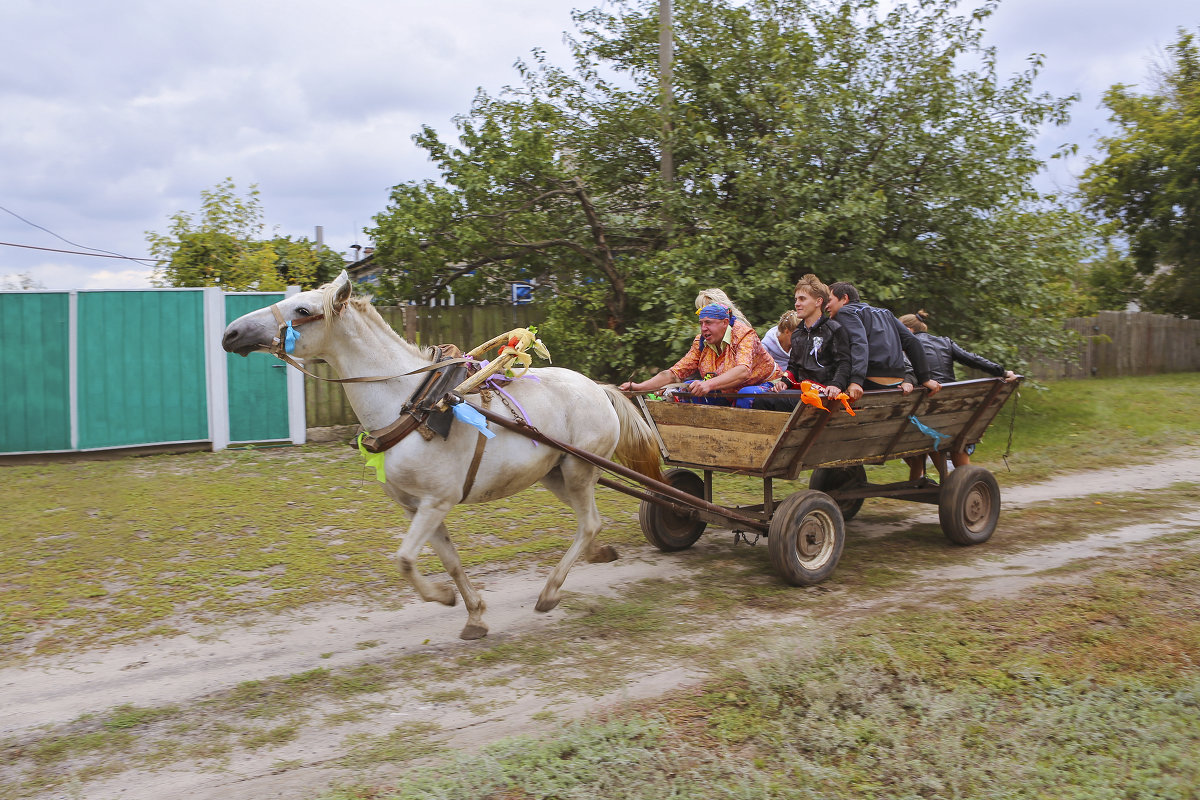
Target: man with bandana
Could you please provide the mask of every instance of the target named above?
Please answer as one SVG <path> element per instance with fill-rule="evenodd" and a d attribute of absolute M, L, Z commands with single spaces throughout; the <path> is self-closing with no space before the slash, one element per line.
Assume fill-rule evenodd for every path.
<path fill-rule="evenodd" d="M 688 353 L 673 366 L 642 382 L 624 382 L 619 388 L 628 391 L 653 391 L 674 383 L 687 381 L 686 387 L 676 396 L 685 401 L 729 406 L 729 399 L 708 397 L 713 392 L 737 392 L 745 387 L 769 385 L 782 374 L 753 328 L 743 320 L 737 318 L 728 306 L 712 303 L 697 310 L 701 329 Z M 734 402 L 738 407 L 749 408 L 751 397 Z M 688 380 L 698 374 L 700 379 Z"/>

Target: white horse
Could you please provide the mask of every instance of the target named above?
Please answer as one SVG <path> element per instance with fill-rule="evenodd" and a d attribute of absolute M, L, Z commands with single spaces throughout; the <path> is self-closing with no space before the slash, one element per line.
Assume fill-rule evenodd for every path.
<path fill-rule="evenodd" d="M 593 497 L 599 468 L 554 448 L 492 425 L 495 437 L 487 441 L 467 495 L 462 494 L 481 432 L 456 420 L 447 439 L 434 435 L 429 441 L 414 432 L 385 452 L 385 492 L 408 512 L 412 522 L 396 554 L 401 572 L 424 600 L 453 605 L 456 601 L 453 585 L 434 583 L 417 571 L 417 557 L 426 543 L 431 544 L 464 599 L 469 618 L 460 635 L 465 640 L 486 636 L 485 603 L 467 577 L 443 521 L 458 503 L 480 503 L 510 496 L 539 481 L 574 510 L 578 523 L 574 541 L 551 573 L 534 607 L 544 613 L 559 604 L 561 587 L 572 564 L 581 555 L 596 563 L 617 558 L 612 546 L 598 546 L 593 542 L 602 522 Z M 298 328 L 292 355 L 301 359 L 323 358 L 344 378 L 397 375 L 431 364 L 431 359 L 396 333 L 364 297 L 351 297 L 351 285 L 344 271 L 335 281 L 319 289 L 303 292 L 232 321 L 223 335 L 224 350 L 245 356 L 254 351 L 271 352 L 277 336 L 282 335 L 280 319 L 296 323 L 323 313 L 324 319 Z M 538 368 L 503 387 L 528 416 L 528 422 L 550 436 L 604 458 L 616 457 L 639 472 L 659 478 L 659 453 L 652 433 L 631 402 L 614 387 L 597 384 L 579 373 L 561 368 Z M 381 381 L 342 384 L 362 427 L 374 433 L 394 422 L 425 376 L 418 374 Z M 492 401 L 491 410 L 508 415 L 501 402 Z M 468 401 L 478 406 L 483 400 L 472 394 Z"/>

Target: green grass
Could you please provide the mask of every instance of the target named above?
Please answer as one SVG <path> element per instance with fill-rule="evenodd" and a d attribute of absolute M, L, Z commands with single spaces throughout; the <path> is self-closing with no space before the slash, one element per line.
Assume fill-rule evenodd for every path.
<path fill-rule="evenodd" d="M 594 721 L 566 726 L 552 737 L 505 740 L 472 755 L 455 755 L 437 766 L 410 770 L 394 785 L 344 789 L 324 796 L 328 800 L 387 800 L 568 797 L 709 798 L 1008 798 L 1191 798 L 1200 784 L 1200 729 L 1195 723 L 1200 701 L 1200 617 L 1200 554 L 1163 555 L 1144 568 L 1108 571 L 1081 585 L 1040 589 L 1012 601 L 965 604 L 957 614 L 898 613 L 845 627 L 825 641 L 779 655 L 766 652 L 705 686 Z"/>
<path fill-rule="evenodd" d="M 219 623 L 248 613 L 274 614 L 337 596 L 349 600 L 370 596 L 376 605 L 411 597 L 391 558 L 406 527 L 404 515 L 368 477 L 356 452 L 343 444 L 0 467 L 8 492 L 0 518 L 0 664 L 24 653 L 54 654 L 71 649 L 176 633 L 181 625 Z M 1082 469 L 1150 460 L 1163 450 L 1200 444 L 1200 373 L 1151 377 L 1065 382 L 1021 390 L 1008 472 L 1000 458 L 1007 444 L 1011 404 L 1000 415 L 974 458 L 1008 484 L 1037 480 L 1065 466 Z M 538 486 L 516 497 L 481 507 L 458 507 L 447 521 L 466 566 L 548 564 L 559 559 L 574 528 L 570 511 Z M 597 497 L 605 523 L 603 541 L 616 544 L 644 544 L 637 522 L 637 500 L 602 490 Z M 761 480 L 737 476 L 716 476 L 716 501 L 729 505 L 761 503 Z M 897 462 L 870 469 L 872 481 L 885 482 L 903 477 L 904 465 Z M 807 485 L 806 477 L 795 483 L 776 481 L 776 498 Z M 421 568 L 440 572 L 438 559 L 426 552 Z M 871 506 L 909 509 L 908 504 L 871 501 Z"/>
<path fill-rule="evenodd" d="M 1073 584 L 997 605 L 978 605 L 947 595 L 938 614 L 902 612 L 851 627 L 800 657 L 762 655 L 753 668 L 693 693 L 599 725 L 570 727 L 557 742 L 499 743 L 482 762 L 464 761 L 457 778 L 503 782 L 462 784 L 445 797 L 645 796 L 846 797 L 1186 797 L 1177 787 L 1200 785 L 1195 769 L 1177 756 L 1197 742 L 1179 720 L 1197 707 L 1196 560 L 1185 552 L 1196 531 L 1183 530 L 1157 540 L 1184 548 L 1152 566 L 1094 575 L 1098 565 L 1071 568 Z M 283 612 L 335 597 L 381 607 L 411 598 L 390 558 L 407 523 L 346 446 L 324 446 L 0 467 L 8 493 L 0 518 L 0 663 L 174 632 L 180 627 Z M 513 679 L 493 667 L 536 669 L 541 692 L 612 692 L 629 672 L 667 662 L 711 670 L 765 646 L 759 630 L 706 638 L 715 621 L 740 609 L 821 615 L 831 592 L 862 597 L 903 586 L 916 572 L 978 555 L 949 545 L 936 525 L 905 524 L 882 538 L 850 534 L 834 585 L 800 592 L 773 577 L 765 547 L 721 546 L 688 555 L 703 575 L 694 581 L 648 581 L 617 598 L 564 597 L 565 619 L 535 636 L 485 640 L 450 661 L 423 654 L 252 681 L 186 705 L 155 708 L 121 706 L 2 747 L 25 771 L 13 797 L 131 769 L 153 769 L 186 760 L 219 770 L 235 752 L 286 745 L 313 717 L 347 725 L 378 713 L 379 694 L 408 683 L 431 702 L 464 703 L 469 694 L 422 683 L 454 676 L 494 686 Z M 1009 408 L 1001 414 L 973 460 L 996 471 L 1006 486 L 1041 479 L 1054 472 L 1145 462 L 1200 441 L 1200 374 L 1068 383 L 1022 390 L 1008 472 L 1000 458 L 1008 439 Z M 501 568 L 556 562 L 575 527 L 569 511 L 542 489 L 506 501 L 455 510 L 448 523 L 466 564 Z M 1198 486 L 1186 481 L 1159 491 L 1066 499 L 1005 512 L 988 557 L 1164 517 L 1198 504 Z M 345 764 L 355 768 L 445 756 L 437 728 L 417 723 L 344 743 Z M 643 545 L 634 499 L 600 491 L 605 543 Z M 761 503 L 761 480 L 717 475 L 717 503 Z M 859 517 L 866 525 L 899 522 L 916 506 L 872 499 Z M 420 797 L 435 778 L 416 773 L 411 788 L 347 790 L 346 797 Z M 906 468 L 898 463 L 869 468 L 876 483 L 902 479 Z M 1114 743 L 1124 735 L 1133 743 L 1119 764 Z M 807 485 L 776 481 L 776 498 Z M 441 569 L 428 554 L 423 569 Z"/>

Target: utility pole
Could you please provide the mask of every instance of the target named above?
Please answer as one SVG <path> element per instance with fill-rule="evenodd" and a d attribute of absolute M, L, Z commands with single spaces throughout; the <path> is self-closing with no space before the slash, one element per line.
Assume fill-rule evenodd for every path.
<path fill-rule="evenodd" d="M 660 172 L 664 194 L 669 195 L 673 191 L 674 177 L 673 154 L 671 145 L 673 92 L 672 87 L 673 45 L 672 20 L 672 0 L 659 0 L 659 61 L 660 83 L 660 105 L 662 117 L 662 146 Z M 671 228 L 669 212 L 665 211 L 664 216 L 665 227 L 669 235 Z"/>

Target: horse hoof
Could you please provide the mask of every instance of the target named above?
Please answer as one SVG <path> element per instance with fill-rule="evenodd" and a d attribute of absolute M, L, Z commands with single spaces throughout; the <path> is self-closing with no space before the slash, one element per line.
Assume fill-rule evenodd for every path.
<path fill-rule="evenodd" d="M 591 563 L 607 563 L 617 560 L 619 556 L 615 548 L 610 545 L 604 545 L 594 549 L 591 555 L 587 560 Z"/>
<path fill-rule="evenodd" d="M 440 587 L 436 597 L 434 599 L 441 604 L 454 607 L 457 603 L 457 595 L 453 588 L 449 585 L 445 585 Z"/>
<path fill-rule="evenodd" d="M 460 638 L 464 640 L 473 640 L 485 637 L 488 633 L 488 629 L 486 625 L 480 624 L 469 623 L 463 629 L 460 634 Z"/>
<path fill-rule="evenodd" d="M 547 598 L 539 598 L 539 599 L 535 606 L 535 610 L 539 612 L 548 612 L 555 608 L 560 603 L 560 598 L 556 598 L 551 599 Z"/>

